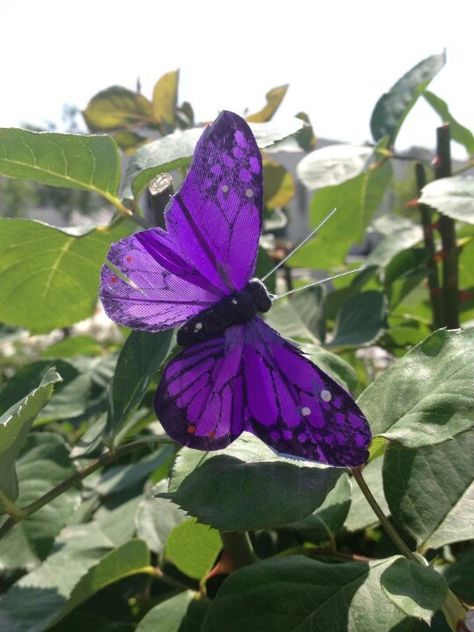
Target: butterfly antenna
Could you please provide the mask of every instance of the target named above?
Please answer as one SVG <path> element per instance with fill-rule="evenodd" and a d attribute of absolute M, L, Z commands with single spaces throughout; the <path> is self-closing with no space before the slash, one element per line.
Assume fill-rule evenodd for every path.
<path fill-rule="evenodd" d="M 320 285 L 333 280 L 339 278 L 364 270 L 364 266 L 360 266 L 360 267 L 352 270 L 343 272 L 330 277 L 325 278 L 301 287 L 296 288 L 285 293 L 272 298 L 272 302 L 273 301 L 277 300 L 303 290 Z"/>
<path fill-rule="evenodd" d="M 337 208 L 333 208 L 326 216 L 311 232 L 307 237 L 292 250 L 275 266 L 266 274 L 262 277 L 261 281 L 264 281 L 283 265 L 287 260 L 309 241 L 320 229 L 332 216 L 336 212 Z"/>

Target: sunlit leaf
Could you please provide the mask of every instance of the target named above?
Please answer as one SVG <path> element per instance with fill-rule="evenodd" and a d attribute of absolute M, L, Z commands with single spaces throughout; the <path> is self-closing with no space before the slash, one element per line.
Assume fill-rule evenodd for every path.
<path fill-rule="evenodd" d="M 428 91 L 424 91 L 423 96 L 430 105 L 437 113 L 440 117 L 443 123 L 449 123 L 450 128 L 451 139 L 463 145 L 470 156 L 474 154 L 474 136 L 472 132 L 457 121 L 450 112 L 446 102 L 432 92 Z"/>
<path fill-rule="evenodd" d="M 474 224 L 474 177 L 464 176 L 453 176 L 455 177 L 444 178 L 433 181 L 424 187 L 420 199 L 421 202 L 429 206 L 454 219 L 470 224 Z"/>
<path fill-rule="evenodd" d="M 212 566 L 222 546 L 222 542 L 218 531 L 207 526 L 199 523 L 192 519 L 188 519 L 175 527 L 169 535 L 165 553 L 165 556 L 182 572 L 186 575 L 195 579 L 200 579 L 208 573 Z"/>
<path fill-rule="evenodd" d="M 295 193 L 295 184 L 292 175 L 286 170 L 284 166 L 274 161 L 264 160 L 263 165 L 264 189 L 264 205 L 270 209 L 274 209 L 286 206 L 293 197 Z"/>
<path fill-rule="evenodd" d="M 83 113 L 85 121 L 91 131 L 106 131 L 119 129 L 123 127 L 128 128 L 151 121 L 151 112 L 152 104 L 143 96 L 126 88 L 119 86 L 113 86 L 98 93 L 91 99 Z"/>
<path fill-rule="evenodd" d="M 310 205 L 310 217 L 311 225 L 315 227 L 322 221 L 333 208 L 337 208 L 336 212 L 321 229 L 315 238 L 309 242 L 290 258 L 288 265 L 295 267 L 308 267 L 325 269 L 342 264 L 351 246 L 362 241 L 367 227 L 380 204 L 387 186 L 391 177 L 391 166 L 386 162 L 383 166 L 365 172 L 356 177 L 337 185 L 323 188 L 314 193 Z"/>
<path fill-rule="evenodd" d="M 445 53 L 438 55 L 433 55 L 421 61 L 398 80 L 389 91 L 380 97 L 373 111 L 370 123 L 372 134 L 376 141 L 388 135 L 390 145 L 392 145 L 404 120 L 419 97 L 434 77 L 444 65 L 446 60 Z"/>
<path fill-rule="evenodd" d="M 367 169 L 368 163 L 374 152 L 373 147 L 344 144 L 335 144 L 318 149 L 306 155 L 297 166 L 297 175 L 306 187 L 310 189 L 317 189 L 340 184 L 357 176 Z"/>
<path fill-rule="evenodd" d="M 153 97 L 152 110 L 154 119 L 159 123 L 165 123 L 172 127 L 175 123 L 176 117 L 177 97 L 179 77 L 179 69 L 165 74 L 156 83 L 153 90 Z"/>
<path fill-rule="evenodd" d="M 474 392 L 472 385 L 474 378 L 474 328 L 461 331 L 438 330 L 383 372 L 360 396 L 358 403 L 369 420 L 373 433 L 398 442 L 408 447 L 420 447 L 444 442 L 473 427 Z"/>
<path fill-rule="evenodd" d="M 37 221 L 22 219 L 0 219 L 0 249 L 2 253 L 0 264 L 0 319 L 6 323 L 27 328 L 37 332 L 46 332 L 56 327 L 64 327 L 89 317 L 94 313 L 98 299 L 99 272 L 110 244 L 130 232 L 131 226 L 126 222 L 111 228 L 98 228 L 80 233 L 58 229 Z"/>
<path fill-rule="evenodd" d="M 247 116 L 247 121 L 260 123 L 269 121 L 273 116 L 280 105 L 287 92 L 288 85 L 284 85 L 272 89 L 266 93 L 266 104 L 262 109 L 255 113 Z"/>
<path fill-rule="evenodd" d="M 128 164 L 123 185 L 123 194 L 125 198 L 139 197 L 150 181 L 160 173 L 166 172 L 174 169 L 188 167 L 196 144 L 203 131 L 203 128 L 194 128 L 182 131 L 178 131 L 150 143 L 139 149 Z M 276 142 L 296 133 L 303 127 L 304 123 L 300 119 L 291 118 L 280 122 L 252 123 L 251 128 L 259 147 L 264 148 L 269 146 Z"/>
<path fill-rule="evenodd" d="M 25 130 L 12 128 L 10 129 L 0 129 L 0 175 L 15 178 L 32 180 L 51 186 L 88 190 L 97 193 L 110 200 L 116 199 L 120 178 L 120 163 L 117 145 L 111 137 L 103 135 L 82 135 L 41 132 L 32 132 Z"/>

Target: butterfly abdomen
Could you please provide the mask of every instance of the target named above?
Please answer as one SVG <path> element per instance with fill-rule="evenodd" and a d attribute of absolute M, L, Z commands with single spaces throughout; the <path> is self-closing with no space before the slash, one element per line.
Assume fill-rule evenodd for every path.
<path fill-rule="evenodd" d="M 263 283 L 257 279 L 252 279 L 243 290 L 225 297 L 211 307 L 204 310 L 188 321 L 178 330 L 177 337 L 178 344 L 185 347 L 210 339 L 221 334 L 230 326 L 247 323 L 259 313 L 268 311 L 271 306 L 271 299 Z"/>

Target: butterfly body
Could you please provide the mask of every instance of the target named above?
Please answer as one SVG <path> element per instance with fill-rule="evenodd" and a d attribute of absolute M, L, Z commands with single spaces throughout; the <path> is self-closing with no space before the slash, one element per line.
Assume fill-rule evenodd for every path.
<path fill-rule="evenodd" d="M 197 145 L 191 166 L 181 188 L 171 200 L 165 214 L 166 230 L 156 228 L 143 231 L 112 245 L 107 258 L 120 275 L 106 265 L 102 268 L 100 297 L 107 313 L 115 321 L 133 328 L 154 332 L 179 325 L 178 342 L 183 348 L 165 367 L 155 397 L 155 408 L 158 418 L 169 435 L 181 444 L 203 450 L 223 449 L 245 431 L 252 432 L 278 452 L 337 466 L 356 466 L 366 461 L 371 434 L 367 421 L 350 394 L 306 357 L 298 347 L 280 336 L 259 316 L 271 307 L 271 298 L 262 282 L 253 278 L 262 226 L 263 194 L 263 175 L 261 155 L 248 124 L 236 114 L 224 111 L 213 124 L 205 129 Z"/>
<path fill-rule="evenodd" d="M 231 326 L 245 323 L 251 320 L 259 313 L 267 312 L 271 306 L 271 299 L 263 283 L 258 279 L 252 279 L 243 290 L 226 296 L 211 307 L 204 310 L 181 326 L 177 333 L 177 341 L 180 346 L 185 347 L 207 340 L 221 334 Z"/>

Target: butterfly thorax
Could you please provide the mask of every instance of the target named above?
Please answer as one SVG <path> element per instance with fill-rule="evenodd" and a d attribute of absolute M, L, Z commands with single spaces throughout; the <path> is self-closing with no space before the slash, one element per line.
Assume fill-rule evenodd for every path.
<path fill-rule="evenodd" d="M 263 283 L 257 279 L 252 279 L 242 290 L 225 297 L 211 307 L 204 310 L 188 321 L 178 330 L 177 341 L 180 346 L 187 347 L 214 337 L 221 334 L 228 328 L 234 325 L 243 324 L 251 320 L 259 313 L 267 312 L 271 306 L 271 298 Z"/>

